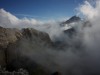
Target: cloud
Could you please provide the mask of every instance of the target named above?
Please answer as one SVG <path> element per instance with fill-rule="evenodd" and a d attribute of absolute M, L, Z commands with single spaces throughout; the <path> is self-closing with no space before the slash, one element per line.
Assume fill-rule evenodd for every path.
<path fill-rule="evenodd" d="M 85 16 L 85 20 L 87 20 L 91 23 L 92 27 L 90 27 L 84 28 L 83 32 L 84 32 L 83 38 L 83 42 L 85 46 L 84 45 L 85 49 L 87 56 L 84 56 L 87 58 L 84 59 L 84 63 L 85 67 L 89 68 L 88 69 L 87 73 L 91 73 L 87 75 L 95 74 L 98 75 L 100 74 L 99 70 L 100 68 L 100 59 L 99 61 L 100 55 L 100 0 L 93 0 L 95 4 L 96 5 L 91 4 L 91 2 L 89 1 L 85 1 L 84 4 L 80 5 L 79 10 L 81 14 Z"/>
<path fill-rule="evenodd" d="M 89 1 L 91 2 L 87 1 L 85 1 L 83 5 L 80 5 L 79 9 L 80 13 L 82 13 L 86 18 L 91 19 L 95 17 L 99 16 L 100 8 L 100 1 L 98 0 L 93 1 L 93 0 L 91 1 L 93 2 Z M 94 1 L 94 5 L 93 3 Z"/>
<path fill-rule="evenodd" d="M 38 20 L 32 17 L 35 17 L 31 15 L 22 14 L 14 14 L 14 15 L 9 12 L 5 11 L 7 10 L 1 9 L 0 10 L 0 26 L 7 28 L 25 28 L 30 27 L 28 28 L 32 27 L 32 28 L 40 26 L 41 27 L 42 25 L 42 29 L 44 25 L 44 27 L 48 27 L 49 24 L 49 26 L 55 23 L 61 22 L 62 21 L 66 19 L 69 19 L 65 17 L 63 18 L 61 18 L 57 21 L 52 19 L 48 20 L 43 20 L 45 21 L 41 20 Z M 19 15 L 23 17 L 22 19 L 21 17 L 21 19 L 15 16 L 16 15 L 18 16 Z M 27 17 L 31 17 L 32 18 L 27 18 Z M 41 18 L 45 18 L 47 17 L 43 17 Z M 34 16 L 37 17 L 39 16 Z"/>
<path fill-rule="evenodd" d="M 32 18 L 33 19 L 24 18 L 20 19 L 13 15 L 9 12 L 5 11 L 4 9 L 0 9 L 0 26 L 7 28 L 20 28 L 33 27 L 34 25 L 38 25 L 43 24 L 43 22 Z"/>

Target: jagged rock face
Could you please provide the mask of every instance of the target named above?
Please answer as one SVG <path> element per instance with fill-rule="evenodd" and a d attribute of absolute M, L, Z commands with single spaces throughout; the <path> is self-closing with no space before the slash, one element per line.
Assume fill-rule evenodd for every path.
<path fill-rule="evenodd" d="M 5 29 L 5 28 L 0 27 L 0 48 L 7 48 L 8 44 L 16 42 L 22 35 L 20 31 L 16 29 L 12 29 L 8 28 Z"/>
<path fill-rule="evenodd" d="M 44 69 L 42 68 L 41 70 L 41 65 L 36 62 L 33 61 L 35 61 L 34 58 L 36 57 L 32 57 L 32 59 L 30 59 L 31 54 L 34 56 L 35 53 L 39 52 L 43 52 L 44 49 L 45 51 L 47 46 L 49 48 L 53 47 L 52 44 L 53 44 L 49 37 L 50 36 L 46 33 L 38 31 L 32 28 L 25 28 L 27 29 L 22 29 L 22 37 L 14 44 L 10 44 L 8 48 L 8 53 L 7 51 L 8 55 L 7 53 L 8 57 L 7 55 L 8 60 L 7 61 L 9 67 L 9 65 L 16 68 L 25 67 L 23 68 L 28 69 L 29 72 L 30 70 L 31 75 L 34 70 L 34 74 L 36 70 L 37 71 L 36 75 L 39 75 L 37 74 L 39 70 L 40 71 L 42 72 L 41 75 L 46 75 L 47 75 L 47 73 L 45 74 L 45 71 L 43 71 Z M 27 65 L 28 64 L 30 65 Z"/>
<path fill-rule="evenodd" d="M 32 60 L 26 57 L 26 56 L 28 53 L 29 52 L 31 53 L 37 51 L 41 51 L 45 49 L 46 48 L 42 48 L 46 46 L 47 47 L 53 47 L 53 44 L 47 33 L 41 32 L 31 28 L 22 29 L 22 30 L 8 28 L 4 28 L 0 27 L 0 65 L 4 65 L 7 66 L 7 67 L 9 70 L 21 68 L 21 67 L 27 69 L 31 72 L 30 75 L 31 73 L 32 75 L 33 69 L 35 74 L 33 75 L 39 75 L 41 74 L 38 74 L 38 72 L 42 72 L 41 75 L 48 75 L 47 74 L 44 70 L 43 72 L 43 68 L 42 70 L 41 65 L 39 65 L 35 62 L 33 61 L 35 60 Z M 22 53 L 26 53 L 25 55 Z"/>
<path fill-rule="evenodd" d="M 64 23 L 68 24 L 73 22 L 77 22 L 81 20 L 81 18 L 76 16 L 74 16 L 72 17 Z"/>
<path fill-rule="evenodd" d="M 36 43 L 40 42 L 38 43 L 43 42 L 46 44 L 51 45 L 53 44 L 50 38 L 49 39 L 49 35 L 47 33 L 38 31 L 34 29 L 30 28 L 23 29 L 21 30 L 8 28 L 4 28 L 0 27 L 0 49 L 5 48 L 3 49 L 7 48 L 8 45 L 11 44 L 17 43 L 15 42 L 19 40 L 19 39 L 22 40 L 23 39 L 27 39 L 28 40 L 29 39 L 38 42 Z"/>
<path fill-rule="evenodd" d="M 66 27 L 67 25 L 67 29 L 62 30 L 69 36 L 73 36 L 76 32 L 75 26 L 71 26 L 72 23 L 77 23 L 81 21 L 81 18 L 77 16 L 74 16 L 72 17 L 66 21 L 61 23 L 60 26 L 62 27 Z M 69 29 L 68 27 L 69 25 Z"/>
<path fill-rule="evenodd" d="M 0 65 L 5 66 L 6 64 L 6 57 L 5 53 L 6 55 L 6 50 L 9 44 L 14 43 L 22 36 L 19 30 L 15 29 L 5 28 L 7 29 L 0 27 Z"/>
<path fill-rule="evenodd" d="M 24 38 L 28 39 L 29 38 L 31 40 L 33 40 L 37 42 L 37 43 L 44 42 L 46 46 L 47 45 L 53 45 L 53 43 L 50 38 L 48 34 L 47 33 L 38 31 L 32 28 L 27 28 L 22 30 L 22 35 L 23 33 Z"/>
<path fill-rule="evenodd" d="M 1 66 L 5 66 L 6 65 L 5 58 L 5 51 L 0 49 L 0 64 Z"/>
<path fill-rule="evenodd" d="M 72 17 L 66 21 L 61 23 L 60 25 L 63 26 L 66 24 L 69 24 L 74 22 L 78 22 L 82 19 L 81 18 L 77 16 L 74 16 Z"/>

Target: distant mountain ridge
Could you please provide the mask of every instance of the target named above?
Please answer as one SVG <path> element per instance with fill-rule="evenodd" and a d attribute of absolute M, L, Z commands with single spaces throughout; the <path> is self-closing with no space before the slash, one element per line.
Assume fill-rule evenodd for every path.
<path fill-rule="evenodd" d="M 72 22 L 77 22 L 81 20 L 81 18 L 77 16 L 72 16 L 72 17 L 64 23 L 68 24 Z"/>
<path fill-rule="evenodd" d="M 73 16 L 66 21 L 61 23 L 62 26 L 66 24 L 69 24 L 74 22 L 78 22 L 82 19 L 81 18 L 77 16 Z"/>

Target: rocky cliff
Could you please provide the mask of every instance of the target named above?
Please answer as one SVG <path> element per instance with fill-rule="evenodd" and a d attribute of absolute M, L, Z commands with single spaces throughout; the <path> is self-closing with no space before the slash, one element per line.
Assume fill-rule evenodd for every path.
<path fill-rule="evenodd" d="M 9 71 L 16 70 L 20 68 L 24 68 L 28 70 L 31 73 L 29 74 L 39 75 L 41 74 L 46 75 L 44 74 L 48 75 L 47 74 L 42 67 L 42 66 L 27 57 L 25 56 L 27 56 L 27 52 L 32 52 L 44 50 L 45 49 L 41 46 L 45 45 L 47 47 L 52 47 L 53 44 L 49 37 L 49 35 L 47 33 L 38 31 L 32 28 L 28 28 L 20 30 L 17 29 L 5 28 L 0 27 L 0 64 L 1 66 L 5 66 Z M 40 72 L 42 73 L 39 73 Z"/>
<path fill-rule="evenodd" d="M 7 29 L 0 27 L 0 65 L 5 66 L 6 64 L 6 50 L 8 46 L 12 43 L 14 43 L 22 36 L 19 30 L 15 29 L 13 29 L 5 28 Z"/>

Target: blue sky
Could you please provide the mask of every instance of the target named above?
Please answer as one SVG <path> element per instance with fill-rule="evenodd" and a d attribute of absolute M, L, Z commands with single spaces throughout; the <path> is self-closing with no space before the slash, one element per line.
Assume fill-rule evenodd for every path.
<path fill-rule="evenodd" d="M 80 4 L 84 1 L 82 0 L 0 0 L 0 8 L 2 8 L 7 11 L 15 15 L 20 18 L 25 17 L 25 16 L 30 18 L 34 17 L 32 18 L 41 19 L 57 19 L 66 17 L 70 17 L 76 14 L 75 8 L 79 6 L 79 4 Z"/>

